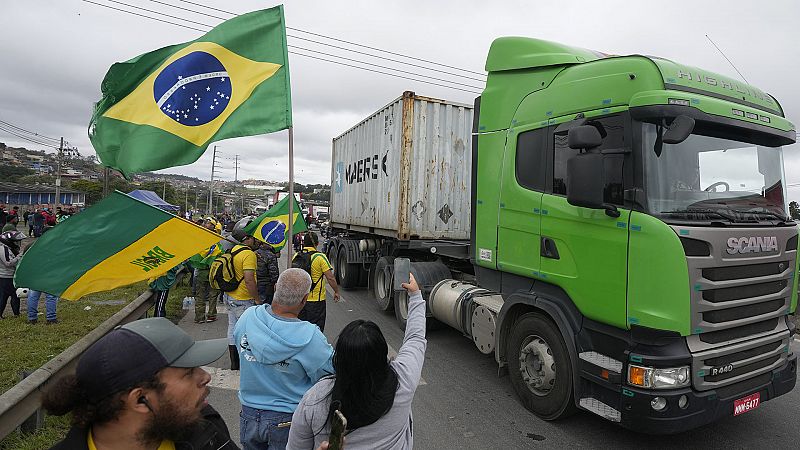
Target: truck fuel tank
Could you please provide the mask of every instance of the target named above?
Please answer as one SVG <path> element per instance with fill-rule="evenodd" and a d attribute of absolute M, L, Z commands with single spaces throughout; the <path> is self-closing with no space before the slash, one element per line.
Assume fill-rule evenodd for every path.
<path fill-rule="evenodd" d="M 472 284 L 452 279 L 444 279 L 433 287 L 429 299 L 429 308 L 433 316 L 438 320 L 462 332 L 472 339 L 478 349 L 485 354 L 489 354 L 494 351 L 495 343 L 495 335 L 497 315 L 502 307 L 503 299 L 500 294 L 484 289 Z"/>

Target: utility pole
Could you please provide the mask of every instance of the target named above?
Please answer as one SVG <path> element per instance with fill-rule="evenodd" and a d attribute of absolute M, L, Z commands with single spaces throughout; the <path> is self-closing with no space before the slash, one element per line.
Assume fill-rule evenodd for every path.
<path fill-rule="evenodd" d="M 61 181 L 61 168 L 63 151 L 64 143 L 64 139 L 65 138 L 61 137 L 57 157 L 57 167 L 56 190 L 56 199 L 55 206 L 56 210 L 60 207 Z"/>
<path fill-rule="evenodd" d="M 110 170 L 108 167 L 104 167 L 103 170 L 103 197 L 106 197 L 109 193 L 109 182 Z"/>
<path fill-rule="evenodd" d="M 215 173 L 218 161 L 217 146 L 215 145 L 213 150 L 211 179 L 209 191 L 209 197 L 208 206 L 209 210 L 208 213 L 213 216 L 214 209 L 213 200 L 213 190 L 215 178 Z"/>
<path fill-rule="evenodd" d="M 189 213 L 188 198 L 189 183 L 187 180 L 185 191 L 185 212 Z"/>
<path fill-rule="evenodd" d="M 164 177 L 163 182 L 162 196 L 162 200 L 164 200 L 166 201 L 165 195 L 166 191 L 166 183 L 167 185 L 166 177 Z"/>
<path fill-rule="evenodd" d="M 235 161 L 234 165 L 235 171 L 235 182 L 238 182 L 238 176 L 239 160 L 239 156 L 237 153 L 235 156 Z"/>

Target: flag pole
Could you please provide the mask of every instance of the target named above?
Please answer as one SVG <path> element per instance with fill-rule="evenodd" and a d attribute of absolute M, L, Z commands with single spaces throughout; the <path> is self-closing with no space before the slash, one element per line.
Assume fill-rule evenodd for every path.
<path fill-rule="evenodd" d="M 292 267 L 293 245 L 294 203 L 294 181 L 293 146 L 293 127 L 288 127 L 288 156 L 289 178 L 288 187 L 289 191 L 288 212 L 288 222 L 287 245 L 288 249 L 287 254 L 287 268 Z"/>

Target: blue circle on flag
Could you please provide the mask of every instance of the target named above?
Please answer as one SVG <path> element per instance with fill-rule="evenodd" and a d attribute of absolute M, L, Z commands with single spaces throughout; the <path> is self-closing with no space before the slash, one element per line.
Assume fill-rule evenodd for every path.
<path fill-rule="evenodd" d="M 232 85 L 225 67 L 215 56 L 203 51 L 194 51 L 172 62 L 159 73 L 154 82 L 154 98 L 160 110 L 174 121 L 189 126 L 196 126 L 203 125 L 217 118 L 229 104 L 232 91 Z"/>
<path fill-rule="evenodd" d="M 264 241 L 272 245 L 277 245 L 281 243 L 285 240 L 285 234 L 286 226 L 283 222 L 276 220 L 269 222 L 262 226 L 261 231 L 262 236 L 264 237 Z"/>

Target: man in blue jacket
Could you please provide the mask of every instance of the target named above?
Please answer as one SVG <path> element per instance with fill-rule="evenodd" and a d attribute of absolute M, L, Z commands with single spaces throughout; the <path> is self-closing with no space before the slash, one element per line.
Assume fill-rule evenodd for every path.
<path fill-rule="evenodd" d="M 306 303 L 312 282 L 308 273 L 302 269 L 291 268 L 281 273 L 276 284 L 274 297 L 271 305 L 260 305 L 247 309 L 240 318 L 234 330 L 234 337 L 241 360 L 239 397 L 242 405 L 240 420 L 240 436 L 244 449 L 285 449 L 293 413 L 303 396 L 320 378 L 334 373 L 332 362 L 333 349 L 317 326 L 296 318 Z"/>

